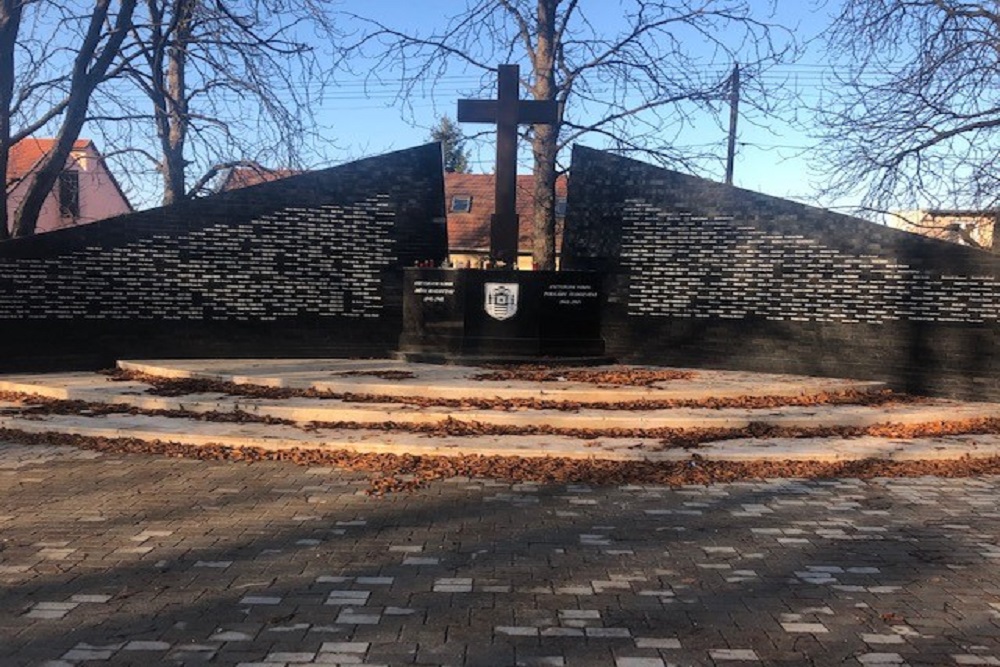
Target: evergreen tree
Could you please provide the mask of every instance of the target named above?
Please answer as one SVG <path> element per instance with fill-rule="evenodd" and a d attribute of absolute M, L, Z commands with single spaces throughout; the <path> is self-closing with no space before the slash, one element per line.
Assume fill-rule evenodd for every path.
<path fill-rule="evenodd" d="M 461 130 L 451 118 L 446 115 L 441 117 L 437 126 L 431 130 L 430 140 L 441 142 L 443 146 L 444 158 L 444 167 L 447 172 L 464 173 L 469 172 L 469 152 L 464 148 L 465 138 Z"/>

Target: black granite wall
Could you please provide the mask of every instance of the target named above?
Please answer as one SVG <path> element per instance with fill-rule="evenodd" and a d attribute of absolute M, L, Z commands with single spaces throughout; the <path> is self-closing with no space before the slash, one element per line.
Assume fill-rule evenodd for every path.
<path fill-rule="evenodd" d="M 7 370 L 101 366 L 123 357 L 383 355 L 394 349 L 401 328 L 402 268 L 424 259 L 442 260 L 447 253 L 441 153 L 439 144 L 428 145 L 196 200 L 0 244 L 0 368 Z"/>
<path fill-rule="evenodd" d="M 628 361 L 880 379 L 904 390 L 1000 401 L 1000 258 L 992 254 L 883 227 L 866 221 L 674 172 L 579 146 L 574 151 L 562 264 L 568 268 L 608 270 L 608 303 L 603 320 L 610 353 Z"/>

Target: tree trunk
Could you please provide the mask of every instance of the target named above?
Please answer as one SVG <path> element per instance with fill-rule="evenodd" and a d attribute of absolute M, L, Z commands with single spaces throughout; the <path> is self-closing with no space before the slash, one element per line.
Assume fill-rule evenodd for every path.
<path fill-rule="evenodd" d="M 532 144 L 534 156 L 534 226 L 532 261 L 536 268 L 544 270 L 555 270 L 555 191 L 556 171 L 555 167 L 556 149 L 556 128 L 550 125 L 537 125 L 534 129 L 534 138 Z"/>
<path fill-rule="evenodd" d="M 188 125 L 187 89 L 185 80 L 188 48 L 192 32 L 192 15 L 197 0 L 176 0 L 173 9 L 176 27 L 172 36 L 168 35 L 166 86 L 164 107 L 157 109 L 157 114 L 163 114 L 160 137 L 163 154 L 162 166 L 164 182 L 163 204 L 168 205 L 186 198 L 186 162 L 184 154 Z"/>
<path fill-rule="evenodd" d="M 12 236 L 19 237 L 32 235 L 36 231 L 38 218 L 45 201 L 55 186 L 70 156 L 74 144 L 86 119 L 86 105 L 77 104 L 69 107 L 62 126 L 56 138 L 53 149 L 42 161 L 40 165 L 33 173 L 31 183 L 15 214 Z"/>
<path fill-rule="evenodd" d="M 7 182 L 6 178 L 11 144 L 10 110 L 12 101 L 14 77 L 14 52 L 23 6 L 21 0 L 0 0 L 0 172 L 4 179 L 4 186 L 0 200 L 0 241 L 10 237 L 7 209 Z"/>
<path fill-rule="evenodd" d="M 535 267 L 544 270 L 555 270 L 555 191 L 557 144 L 559 132 L 559 122 L 551 125 L 535 125 L 533 129 L 534 185 L 534 207 L 532 260 Z M 538 0 L 537 15 L 537 40 L 532 60 L 535 82 L 532 92 L 535 100 L 556 100 L 555 67 L 555 46 L 556 12 L 560 0 Z"/>
<path fill-rule="evenodd" d="M 64 169 L 73 147 L 86 120 L 88 107 L 93 91 L 103 79 L 111 63 L 116 56 L 130 26 L 136 0 L 121 0 L 119 12 L 114 27 L 102 46 L 101 39 L 111 0 L 96 0 L 95 7 L 91 15 L 87 33 L 74 62 L 70 84 L 69 99 L 62 125 L 57 135 L 54 148 L 42 161 L 16 213 L 12 235 L 16 237 L 31 235 L 35 231 L 41 209 Z"/>

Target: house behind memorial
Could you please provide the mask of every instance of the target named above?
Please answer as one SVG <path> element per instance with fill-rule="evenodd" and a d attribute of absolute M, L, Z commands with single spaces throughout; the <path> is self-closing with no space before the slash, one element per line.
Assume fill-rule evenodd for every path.
<path fill-rule="evenodd" d="M 447 209 L 449 251 L 452 262 L 459 266 L 477 266 L 489 257 L 490 241 L 490 219 L 495 207 L 495 178 L 489 174 L 470 174 L 446 173 L 445 178 L 445 202 Z M 517 212 L 519 217 L 518 266 L 522 269 L 530 269 L 532 265 L 533 221 L 533 199 L 534 177 L 530 175 L 517 175 Z M 560 248 L 567 201 L 567 176 L 559 176 L 556 185 L 556 250 Z"/>
<path fill-rule="evenodd" d="M 45 200 L 37 222 L 36 233 L 80 225 L 131 212 L 132 208 L 118 183 L 108 168 L 105 160 L 92 141 L 83 139 L 76 141 L 56 185 Z M 6 179 L 8 220 L 12 220 L 18 207 L 26 195 L 34 173 L 54 147 L 56 140 L 45 138 L 25 138 L 10 148 Z"/>
<path fill-rule="evenodd" d="M 887 223 L 890 227 L 920 234 L 929 237 L 978 248 L 1000 252 L 1000 243 L 997 243 L 996 224 L 1000 210 L 932 209 L 917 209 L 898 212 L 887 216 Z"/>

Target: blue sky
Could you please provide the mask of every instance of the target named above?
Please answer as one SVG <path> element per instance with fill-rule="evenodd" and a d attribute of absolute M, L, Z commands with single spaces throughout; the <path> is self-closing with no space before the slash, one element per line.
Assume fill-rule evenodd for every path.
<path fill-rule="evenodd" d="M 481 72 L 451 65 L 435 86 L 430 81 L 406 101 L 398 100 L 394 83 L 399 74 L 390 67 L 373 68 L 372 63 L 354 60 L 353 73 L 338 67 L 332 69 L 336 82 L 317 106 L 320 131 L 305 144 L 316 157 L 306 166 L 321 167 L 425 143 L 431 129 L 443 113 L 455 117 L 457 99 L 495 94 L 495 81 L 489 80 L 489 89 L 483 93 Z M 821 205 L 849 205 L 850 200 L 830 201 L 819 199 L 813 156 L 818 155 L 810 130 L 810 106 L 821 104 L 820 85 L 829 72 L 818 44 L 808 47 L 794 62 L 778 65 L 761 76 L 769 84 L 781 82 L 800 99 L 775 114 L 754 113 L 750 105 L 743 102 L 734 182 L 737 186 Z M 466 0 L 340 0 L 333 6 L 339 11 L 371 17 L 408 32 L 419 31 L 425 33 L 446 23 L 449 16 L 466 7 Z M 687 171 L 719 180 L 723 177 L 728 107 L 719 103 L 715 116 L 699 113 L 692 124 L 679 132 L 676 126 L 655 127 L 663 143 L 709 152 L 711 159 Z M 755 18 L 787 26 L 801 46 L 809 45 L 827 25 L 840 0 L 774 0 L 746 0 L 754 6 Z M 623 7 L 635 7 L 635 0 L 579 0 L 589 19 L 605 34 L 620 25 Z M 158 203 L 160 179 L 149 164 L 144 172 L 118 163 L 112 157 L 112 166 L 133 176 L 137 187 L 128 194 L 141 209 Z M 703 37 L 681 35 L 683 46 L 702 59 L 694 70 L 707 77 L 725 75 L 731 69 L 731 60 L 713 56 Z M 495 147 L 491 136 L 471 147 L 473 171 L 491 172 Z M 103 150 L 100 131 L 91 125 L 82 135 L 95 139 Z M 606 146 L 598 136 L 581 142 L 598 149 Z M 278 100 L 290 91 L 279 86 L 270 91 Z M 345 21 L 339 26 L 349 34 L 360 27 Z M 527 151 L 523 151 L 522 172 L 531 171 Z M 474 125 L 464 128 L 469 133 L 482 132 L 486 126 Z M 718 38 L 728 42 L 735 37 L 721 33 Z M 304 85 L 289 77 L 288 86 Z M 271 168 L 289 166 L 284 164 L 268 164 Z M 323 52 L 325 44 L 317 42 L 316 47 Z M 155 140 L 151 133 L 139 139 Z M 492 56 L 487 62 L 498 64 Z"/>
<path fill-rule="evenodd" d="M 764 76 L 771 83 L 782 81 L 801 98 L 798 103 L 775 115 L 754 114 L 746 105 L 741 118 L 734 184 L 746 188 L 814 203 L 846 205 L 849 201 L 822 201 L 816 197 L 820 176 L 814 171 L 815 140 L 809 135 L 810 114 L 806 106 L 820 103 L 820 85 L 829 72 L 818 45 L 812 45 L 793 63 L 776 66 Z M 423 143 L 439 114 L 455 115 L 456 99 L 476 95 L 479 73 L 455 69 L 423 96 L 412 97 L 405 107 L 396 100 L 391 84 L 392 72 L 380 72 L 385 82 L 366 87 L 361 79 L 339 74 L 340 87 L 323 101 L 321 117 L 335 147 L 328 153 L 335 162 Z M 380 0 L 376 3 L 362 0 L 344 0 L 341 9 L 375 18 L 402 29 L 426 31 L 443 24 L 449 14 L 465 6 L 462 0 Z M 754 2 L 754 8 L 761 7 L 760 18 L 780 23 L 792 29 L 799 44 L 807 45 L 827 24 L 837 2 L 819 4 L 807 1 L 779 0 L 772 13 L 765 2 Z M 721 180 L 726 133 L 719 129 L 717 119 L 705 116 L 676 140 L 668 127 L 663 129 L 665 139 L 716 152 L 720 155 L 716 164 L 704 164 L 698 174 Z M 620 19 L 620 3 L 613 0 L 583 0 L 589 16 L 599 26 L 612 26 Z M 473 164 L 474 171 L 491 171 L 493 157 L 491 140 L 474 149 Z M 587 139 L 583 143 L 601 148 L 601 140 Z M 482 126 L 468 126 L 467 132 L 480 131 Z M 531 170 L 525 159 L 521 171 Z"/>

